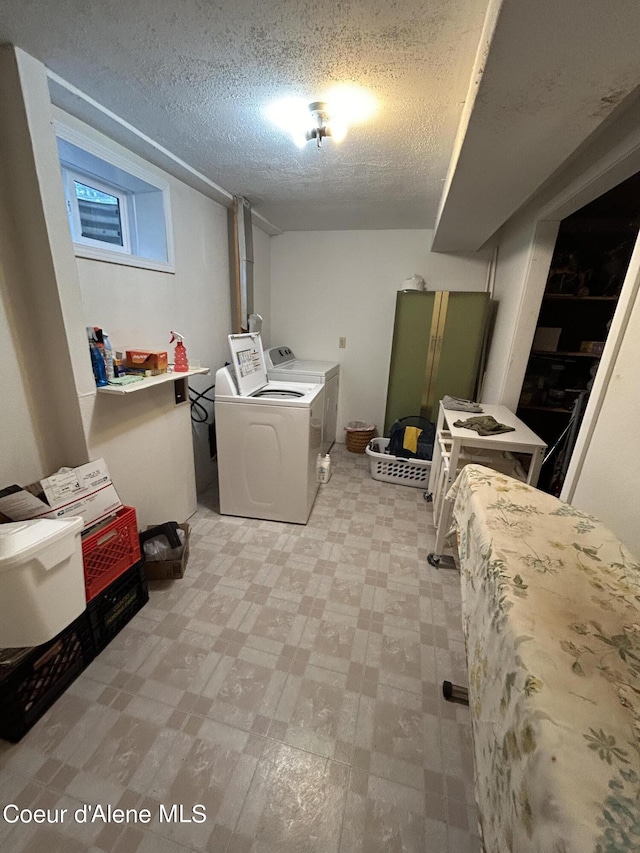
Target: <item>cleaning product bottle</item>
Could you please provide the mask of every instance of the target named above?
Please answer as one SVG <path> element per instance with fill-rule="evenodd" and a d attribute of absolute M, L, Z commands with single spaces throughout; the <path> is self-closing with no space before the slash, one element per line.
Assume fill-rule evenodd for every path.
<path fill-rule="evenodd" d="M 323 461 L 323 471 L 324 469 L 326 479 L 322 481 L 328 483 L 331 477 L 331 459 L 329 454 L 326 454 Z"/>
<path fill-rule="evenodd" d="M 184 346 L 184 339 L 182 335 L 176 332 L 170 331 L 171 337 L 170 343 L 177 341 L 174 353 L 174 372 L 185 372 L 189 370 L 189 367 L 186 348 Z"/>
<path fill-rule="evenodd" d="M 112 347 L 107 333 L 103 329 L 102 333 L 104 348 L 106 373 L 108 381 L 116 377 L 116 375 Z"/>
<path fill-rule="evenodd" d="M 97 388 L 108 385 L 108 381 L 106 375 L 104 360 L 101 353 L 93 339 L 91 334 L 88 341 L 89 345 L 92 367 Z"/>
<path fill-rule="evenodd" d="M 94 326 L 91 330 L 90 339 L 100 354 L 103 360 L 105 376 L 108 382 L 110 379 L 114 378 L 112 366 L 112 358 L 110 359 L 105 345 L 103 332 L 100 327 Z"/>
<path fill-rule="evenodd" d="M 323 483 L 328 483 L 331 475 L 331 463 L 329 454 L 326 454 L 324 457 L 319 453 L 316 465 L 318 482 Z"/>

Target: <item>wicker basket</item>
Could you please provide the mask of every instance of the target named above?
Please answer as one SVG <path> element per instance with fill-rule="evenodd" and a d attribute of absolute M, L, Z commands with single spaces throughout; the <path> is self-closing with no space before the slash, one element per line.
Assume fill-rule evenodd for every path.
<path fill-rule="evenodd" d="M 348 451 L 356 453 L 364 453 L 369 442 L 375 435 L 377 427 L 374 425 L 358 421 L 354 421 L 349 423 L 345 428 L 347 435 L 347 447 Z"/>

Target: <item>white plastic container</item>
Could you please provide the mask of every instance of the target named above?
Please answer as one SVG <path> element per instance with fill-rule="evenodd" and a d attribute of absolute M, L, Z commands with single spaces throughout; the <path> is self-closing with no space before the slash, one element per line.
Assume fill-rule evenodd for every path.
<path fill-rule="evenodd" d="M 82 517 L 70 517 L 64 520 L 42 519 L 0 524 L 0 648 L 36 646 L 48 641 L 65 628 L 86 609 L 86 601 L 81 539 L 84 523 Z"/>
<path fill-rule="evenodd" d="M 324 484 L 328 483 L 331 477 L 331 459 L 329 454 L 326 454 L 323 458 L 319 453 L 317 468 L 317 478 L 319 483 Z"/>

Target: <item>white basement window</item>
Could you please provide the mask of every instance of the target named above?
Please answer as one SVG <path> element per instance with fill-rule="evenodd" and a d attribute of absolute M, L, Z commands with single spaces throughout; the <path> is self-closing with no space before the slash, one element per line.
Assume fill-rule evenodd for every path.
<path fill-rule="evenodd" d="M 56 125 L 58 151 L 64 186 L 68 218 L 76 256 L 170 272 L 174 271 L 168 184 L 141 169 L 135 164 L 71 129 Z"/>

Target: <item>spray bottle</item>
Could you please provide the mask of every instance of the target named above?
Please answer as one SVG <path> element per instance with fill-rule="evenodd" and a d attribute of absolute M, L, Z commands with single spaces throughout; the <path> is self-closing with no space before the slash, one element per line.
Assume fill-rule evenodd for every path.
<path fill-rule="evenodd" d="M 184 346 L 184 337 L 179 333 L 172 331 L 170 331 L 171 337 L 170 343 L 177 341 L 174 353 L 174 372 L 187 372 L 189 367 L 186 348 Z"/>
<path fill-rule="evenodd" d="M 106 376 L 108 380 L 114 379 L 116 375 L 115 371 L 113 353 L 112 347 L 107 333 L 102 330 L 96 328 L 96 332 L 101 334 L 102 338 L 102 353 L 105 363 Z M 100 336 L 98 334 L 98 341 L 100 340 Z"/>

